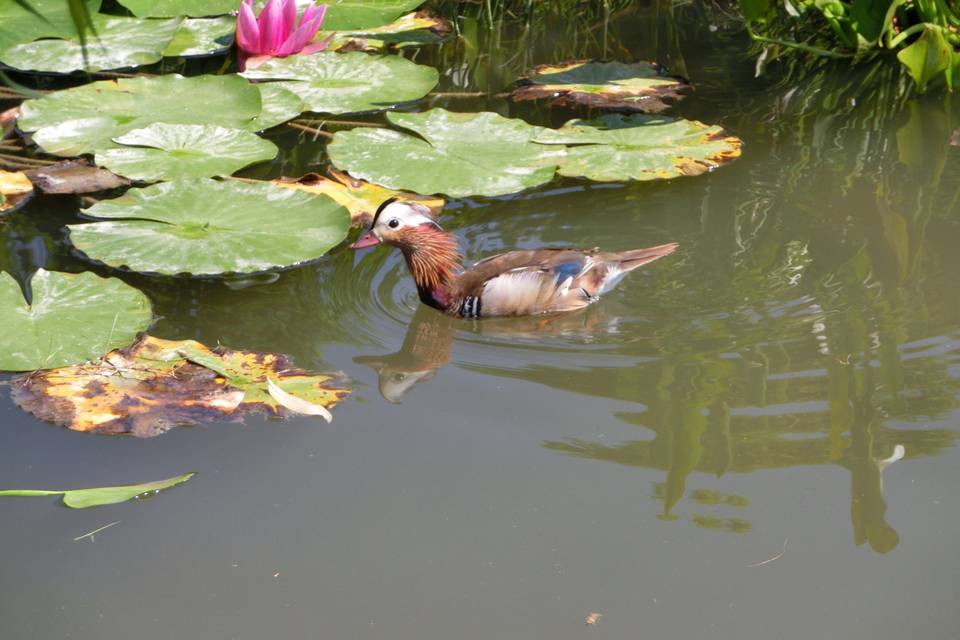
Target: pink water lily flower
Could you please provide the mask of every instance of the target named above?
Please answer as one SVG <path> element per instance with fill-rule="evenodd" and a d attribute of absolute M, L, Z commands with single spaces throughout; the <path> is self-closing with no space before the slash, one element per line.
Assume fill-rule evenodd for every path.
<path fill-rule="evenodd" d="M 243 0 L 238 16 L 236 41 L 238 45 L 241 70 L 249 66 L 253 67 L 272 57 L 286 57 L 296 53 L 313 53 L 325 49 L 329 41 L 310 44 L 323 22 L 327 9 L 325 4 L 317 6 L 312 4 L 305 9 L 297 22 L 297 9 L 296 0 L 269 0 L 257 18 L 254 13 L 253 0 Z"/>

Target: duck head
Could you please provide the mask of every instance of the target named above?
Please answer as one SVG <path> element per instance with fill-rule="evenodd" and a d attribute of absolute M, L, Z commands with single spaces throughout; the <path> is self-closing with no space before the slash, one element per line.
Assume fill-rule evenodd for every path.
<path fill-rule="evenodd" d="M 445 233 L 433 217 L 432 211 L 423 204 L 391 198 L 383 202 L 377 210 L 369 229 L 360 236 L 357 241 L 348 246 L 352 249 L 360 249 L 375 246 L 382 243 L 402 248 L 414 249 L 417 240 L 423 233 L 434 234 L 438 232 Z"/>

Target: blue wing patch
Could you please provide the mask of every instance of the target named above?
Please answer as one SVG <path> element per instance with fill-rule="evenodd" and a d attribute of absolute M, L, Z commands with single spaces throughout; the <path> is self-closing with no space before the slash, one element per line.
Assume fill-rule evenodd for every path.
<path fill-rule="evenodd" d="M 583 265 L 583 261 L 570 261 L 555 265 L 553 268 L 558 283 L 570 278 L 575 278 L 581 272 Z"/>

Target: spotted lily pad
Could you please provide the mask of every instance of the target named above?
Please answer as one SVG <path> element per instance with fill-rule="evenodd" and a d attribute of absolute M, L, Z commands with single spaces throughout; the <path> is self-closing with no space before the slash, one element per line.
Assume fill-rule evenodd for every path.
<path fill-rule="evenodd" d="M 237 11 L 240 4 L 239 0 L 118 0 L 120 4 L 127 8 L 136 16 L 141 18 L 156 17 L 172 17 L 181 16 L 200 17 L 221 15 Z"/>
<path fill-rule="evenodd" d="M 69 38 L 77 35 L 70 11 L 69 3 L 64 0 L 0 0 L 0 52 L 18 44 L 29 42 L 41 38 Z M 89 12 L 94 15 L 99 9 L 101 0 L 87 0 L 85 3 Z"/>
<path fill-rule="evenodd" d="M 475 195 L 495 196 L 517 192 L 549 182 L 566 150 L 532 142 L 542 129 L 520 120 L 507 118 L 491 112 L 455 113 L 440 108 L 421 113 L 390 113 L 386 116 L 393 124 L 414 131 L 419 137 L 388 129 L 360 128 L 337 132 L 327 150 L 334 164 L 354 176 L 393 189 L 405 189 L 424 194 L 441 193 L 456 197 Z"/>
<path fill-rule="evenodd" d="M 8 273 L 0 273 L 0 327 L 0 371 L 21 371 L 59 367 L 82 362 L 101 355 L 112 349 L 130 344 L 138 333 L 146 329 L 152 321 L 152 311 L 147 297 L 136 289 L 115 278 L 101 278 L 91 273 L 71 274 L 52 272 L 41 269 L 31 279 L 32 301 L 29 305 L 24 299 L 19 285 Z"/>
<path fill-rule="evenodd" d="M 218 176 L 228 176 L 247 165 L 273 159 L 278 151 L 277 146 L 251 132 L 212 125 L 175 125 L 158 123 L 142 129 L 136 129 L 113 139 L 125 147 L 98 152 L 95 158 L 96 164 L 107 168 L 114 173 L 138 180 L 153 181 Z"/>
<path fill-rule="evenodd" d="M 0 54 L 0 61 L 16 69 L 54 73 L 67 73 L 84 69 L 92 71 L 136 67 L 157 62 L 163 57 L 164 50 L 172 40 L 180 24 L 180 18 L 165 20 L 143 20 L 132 18 L 97 15 L 92 19 L 98 37 L 88 39 L 86 43 L 86 58 L 78 36 L 62 39 L 42 39 L 12 47 Z"/>
<path fill-rule="evenodd" d="M 163 51 L 163 55 L 169 57 L 180 56 L 187 57 L 212 55 L 222 53 L 231 47 L 234 41 L 236 28 L 236 18 L 232 16 L 226 16 L 215 18 L 189 18 L 182 21 L 173 38 Z"/>
<path fill-rule="evenodd" d="M 21 172 L 11 172 L 0 170 L 0 213 L 6 212 L 25 203 L 33 195 L 33 185 L 28 176 Z"/>
<path fill-rule="evenodd" d="M 435 68 L 416 64 L 398 56 L 375 56 L 357 52 L 341 53 L 322 52 L 313 54 L 270 59 L 255 68 L 249 68 L 240 75 L 253 80 L 270 80 L 298 96 L 302 99 L 306 109 L 317 112 L 340 114 L 384 109 L 423 97 L 436 85 L 439 75 Z"/>
<path fill-rule="evenodd" d="M 597 181 L 653 180 L 702 174 L 729 162 L 740 156 L 741 140 L 726 133 L 722 128 L 695 121 L 658 116 L 609 114 L 593 120 L 571 120 L 558 129 L 543 129 L 534 140 L 549 145 L 570 145 L 559 163 L 559 174 L 566 176 L 581 176 Z"/>
<path fill-rule="evenodd" d="M 351 226 L 363 226 L 371 223 L 375 212 L 384 201 L 390 198 L 417 201 L 431 209 L 435 214 L 439 214 L 445 204 L 444 199 L 388 189 L 375 184 L 356 179 L 330 168 L 330 178 L 311 173 L 296 180 L 282 179 L 271 181 L 276 186 L 304 191 L 317 194 L 325 194 L 346 208 L 350 212 Z"/>
<path fill-rule="evenodd" d="M 601 108 L 611 108 L 656 113 L 666 108 L 669 102 L 680 100 L 691 87 L 684 79 L 667 75 L 657 63 L 645 62 L 636 63 L 575 61 L 553 65 L 543 65 L 536 68 L 529 78 L 521 81 L 519 87 L 510 96 L 515 100 L 527 100 L 551 97 L 557 105 L 584 105 Z"/>
<path fill-rule="evenodd" d="M 345 238 L 349 225 L 349 213 L 329 197 L 278 187 L 264 183 L 199 179 L 167 182 L 140 189 L 131 189 L 119 198 L 100 201 L 84 213 L 102 221 L 69 226 L 72 243 L 91 258 L 115 267 L 124 267 L 134 271 L 168 274 L 214 275 L 228 272 L 247 273 L 294 265 L 320 257 Z"/>
<path fill-rule="evenodd" d="M 221 346 L 213 349 L 195 341 L 169 341 L 143 335 L 133 346 L 109 353 L 97 361 L 21 377 L 13 381 L 13 400 L 23 409 L 44 420 L 82 432 L 150 437 L 163 433 L 174 426 L 240 418 L 249 414 L 290 415 L 294 413 L 279 403 L 270 392 L 270 382 L 298 400 L 320 407 L 332 407 L 350 392 L 337 384 L 334 375 L 309 372 L 295 368 L 290 358 L 286 355 L 232 350 Z"/>
<path fill-rule="evenodd" d="M 139 77 L 95 82 L 50 94 L 24 102 L 18 124 L 23 131 L 35 131 L 32 139 L 46 151 L 58 155 L 73 156 L 121 146 L 112 139 L 136 129 L 140 129 L 157 122 L 172 124 L 213 124 L 225 127 L 255 130 L 263 126 L 256 118 L 261 114 L 261 94 L 257 88 L 237 75 L 185 77 L 175 74 L 152 77 Z"/>

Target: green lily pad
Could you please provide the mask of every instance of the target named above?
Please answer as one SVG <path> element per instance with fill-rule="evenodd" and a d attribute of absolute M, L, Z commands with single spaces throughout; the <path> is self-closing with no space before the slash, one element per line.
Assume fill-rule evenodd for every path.
<path fill-rule="evenodd" d="M 27 304 L 16 281 L 8 273 L 0 273 L 0 327 L 0 371 L 22 371 L 60 367 L 80 363 L 131 343 L 137 335 L 151 324 L 152 313 L 149 301 L 143 293 L 115 278 L 101 278 L 91 273 L 71 274 L 52 272 L 41 269 L 31 279 L 32 304 Z"/>
<path fill-rule="evenodd" d="M 262 83 L 255 85 L 261 95 L 262 111 L 246 129 L 252 131 L 262 131 L 284 123 L 298 116 L 306 109 L 300 97 L 276 83 Z"/>
<path fill-rule="evenodd" d="M 559 173 L 565 176 L 584 177 L 597 181 L 650 180 L 700 174 L 732 161 L 740 155 L 741 139 L 727 135 L 722 128 L 695 121 L 637 114 L 626 116 L 618 114 L 608 114 L 592 120 L 571 120 L 558 130 L 544 129 L 535 137 L 536 142 L 552 145 L 557 144 L 571 145 L 559 163 Z"/>
<path fill-rule="evenodd" d="M 248 131 L 209 125 L 174 125 L 157 123 L 145 128 L 134 130 L 114 139 L 125 147 L 97 152 L 95 162 L 117 174 L 138 180 L 151 181 L 220 176 L 227 176 L 244 167 L 254 163 L 274 159 L 278 151 L 276 145 Z"/>
<path fill-rule="evenodd" d="M 376 56 L 358 52 L 342 53 L 323 52 L 314 54 L 271 59 L 256 67 L 241 73 L 244 77 L 256 80 L 271 80 L 300 97 L 309 111 L 340 114 L 384 109 L 423 97 L 436 85 L 439 75 L 435 68 L 416 64 L 398 56 Z"/>
<path fill-rule="evenodd" d="M 119 198 L 101 201 L 84 212 L 89 216 L 108 220 L 69 226 L 72 243 L 91 258 L 115 267 L 124 267 L 135 271 L 168 274 L 210 275 L 231 272 L 247 273 L 294 265 L 320 257 L 346 237 L 350 217 L 346 209 L 327 197 L 260 183 L 200 179 L 160 183 L 143 189 L 131 189 Z"/>
<path fill-rule="evenodd" d="M 70 508 L 79 509 L 125 502 L 147 494 L 154 494 L 190 480 L 196 473 L 189 473 L 172 478 L 134 485 L 129 485 L 69 490 L 32 490 L 26 489 L 0 490 L 0 496 L 23 497 L 31 497 L 57 495 L 62 495 L 63 504 Z"/>
<path fill-rule="evenodd" d="M 71 15 L 68 2 L 63 0 L 20 0 L 0 0 L 0 52 L 13 46 L 42 38 L 68 38 L 75 37 L 77 33 Z M 87 0 L 85 3 L 91 15 L 95 14 L 100 9 L 100 0 Z M 35 10 L 30 11 L 27 6 Z"/>
<path fill-rule="evenodd" d="M 253 119 L 261 113 L 260 91 L 237 75 L 185 77 L 171 74 L 150 78 L 140 77 L 101 81 L 61 91 L 24 102 L 18 124 L 23 131 L 35 131 L 32 139 L 46 151 L 58 155 L 73 156 L 118 147 L 113 138 L 157 122 L 172 124 L 214 124 L 226 127 L 251 129 L 259 124 Z"/>
<path fill-rule="evenodd" d="M 402 16 L 390 23 L 376 27 L 346 31 L 320 31 L 314 41 L 332 37 L 328 49 L 332 51 L 353 51 L 382 52 L 387 46 L 398 48 L 435 44 L 446 38 L 452 30 L 451 25 L 444 20 L 427 12 L 416 12 Z"/>
<path fill-rule="evenodd" d="M 186 19 L 182 21 L 173 38 L 163 51 L 163 55 L 167 57 L 181 56 L 185 57 L 213 55 L 223 53 L 233 45 L 236 31 L 236 18 L 231 15 L 217 18 L 208 18 Z"/>
<path fill-rule="evenodd" d="M 585 105 L 598 108 L 610 108 L 625 109 L 652 113 L 661 111 L 668 106 L 667 102 L 679 100 L 691 87 L 683 78 L 667 76 L 659 65 L 649 62 L 636 63 L 576 61 L 537 67 L 510 96 L 515 100 L 550 98 L 558 105 Z"/>
<path fill-rule="evenodd" d="M 425 0 L 331 0 L 325 3 L 329 6 L 323 25 L 324 30 L 343 31 L 349 31 L 377 27 L 391 22 L 423 4 Z"/>
<path fill-rule="evenodd" d="M 154 17 L 169 17 L 182 16 L 199 17 L 223 15 L 237 11 L 241 0 L 118 0 L 120 4 L 127 8 L 136 16 L 141 18 Z"/>
<path fill-rule="evenodd" d="M 57 73 L 67 73 L 84 69 L 94 71 L 134 67 L 155 63 L 163 57 L 163 52 L 174 36 L 180 23 L 180 18 L 168 20 L 141 20 L 133 18 L 97 15 L 92 18 L 97 35 L 96 39 L 89 37 L 86 43 L 86 59 L 79 39 L 76 35 L 65 39 L 43 39 L 11 47 L 0 55 L 0 62 L 17 69 Z"/>
<path fill-rule="evenodd" d="M 327 148 L 333 164 L 354 176 L 394 189 L 405 189 L 424 194 L 441 193 L 456 197 L 475 195 L 495 196 L 517 192 L 549 182 L 564 154 L 564 149 L 537 144 L 532 141 L 542 129 L 520 120 L 506 118 L 495 113 L 454 113 L 440 108 L 417 114 L 391 112 L 387 116 L 392 123 L 415 132 L 419 137 L 387 129 L 361 128 L 338 132 Z"/>

